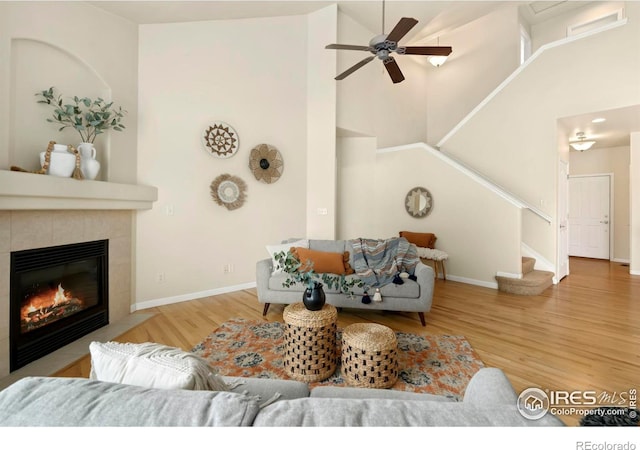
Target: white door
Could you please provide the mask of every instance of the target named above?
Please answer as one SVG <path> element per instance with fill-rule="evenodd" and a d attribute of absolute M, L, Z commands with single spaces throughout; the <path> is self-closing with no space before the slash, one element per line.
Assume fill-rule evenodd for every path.
<path fill-rule="evenodd" d="M 569 274 L 569 251 L 568 228 L 568 219 L 569 215 L 568 204 L 569 184 L 568 171 L 568 163 L 565 161 L 560 161 L 559 167 L 558 212 L 558 257 L 557 272 L 556 276 L 559 281 Z"/>
<path fill-rule="evenodd" d="M 606 175 L 597 175 L 593 176 L 569 177 L 569 255 L 583 257 L 603 259 L 609 259 L 610 225 L 610 177 Z"/>

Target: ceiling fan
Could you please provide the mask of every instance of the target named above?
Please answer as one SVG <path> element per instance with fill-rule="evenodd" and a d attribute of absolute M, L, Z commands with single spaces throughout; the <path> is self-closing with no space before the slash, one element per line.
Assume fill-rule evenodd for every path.
<path fill-rule="evenodd" d="M 384 1 L 383 3 L 383 11 L 382 34 L 374 37 L 370 41 L 368 46 L 354 45 L 334 44 L 326 45 L 327 49 L 366 51 L 370 52 L 374 55 L 367 57 L 335 77 L 335 80 L 342 80 L 377 57 L 378 59 L 382 60 L 385 68 L 394 83 L 399 83 L 405 79 L 397 63 L 391 53 L 414 55 L 437 56 L 448 56 L 452 51 L 452 47 L 428 46 L 398 46 L 398 42 L 418 23 L 417 19 L 405 17 L 401 18 L 389 34 L 384 34 Z"/>

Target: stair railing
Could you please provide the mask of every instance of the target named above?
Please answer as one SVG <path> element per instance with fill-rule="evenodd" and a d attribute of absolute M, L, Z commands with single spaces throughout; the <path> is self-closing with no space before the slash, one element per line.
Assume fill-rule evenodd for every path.
<path fill-rule="evenodd" d="M 552 223 L 552 217 L 532 204 L 518 197 L 479 172 L 447 154 L 430 146 L 422 141 L 416 143 L 380 149 L 377 150 L 378 153 L 387 153 L 415 149 L 417 148 L 422 149 L 453 167 L 460 172 L 464 174 L 502 198 L 520 208 L 529 210 L 550 224 Z"/>

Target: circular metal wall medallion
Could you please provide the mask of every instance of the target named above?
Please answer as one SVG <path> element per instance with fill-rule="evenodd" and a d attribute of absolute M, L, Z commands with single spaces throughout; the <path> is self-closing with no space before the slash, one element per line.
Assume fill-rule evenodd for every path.
<path fill-rule="evenodd" d="M 203 137 L 203 142 L 207 151 L 214 156 L 221 158 L 228 158 L 232 156 L 238 151 L 239 145 L 239 139 L 236 131 L 229 125 L 223 122 L 216 122 L 205 129 Z"/>

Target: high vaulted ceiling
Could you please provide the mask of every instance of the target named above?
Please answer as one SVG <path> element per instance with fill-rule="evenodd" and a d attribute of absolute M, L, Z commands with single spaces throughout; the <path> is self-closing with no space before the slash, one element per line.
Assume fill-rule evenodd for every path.
<path fill-rule="evenodd" d="M 307 14 L 337 2 L 339 9 L 375 34 L 382 32 L 383 1 L 356 0 L 326 1 L 297 0 L 279 1 L 247 1 L 243 0 L 225 1 L 94 1 L 90 3 L 97 7 L 127 19 L 136 24 L 147 24 L 270 17 Z M 456 0 L 450 1 L 384 0 L 384 32 L 388 33 L 401 17 L 413 17 L 420 22 L 407 36 L 404 42 L 413 42 L 430 39 L 468 23 L 501 7 L 519 6 L 522 17 L 531 24 L 539 23 L 571 10 L 583 7 L 590 1 L 466 1 Z M 587 135 L 598 134 L 598 147 L 610 147 L 628 145 L 630 131 L 640 131 L 640 108 L 625 108 L 620 110 L 589 114 L 559 120 L 557 124 L 573 137 L 577 131 L 585 131 Z M 607 117 L 607 122 L 596 125 L 590 121 L 597 116 Z"/>
<path fill-rule="evenodd" d="M 582 6 L 587 2 L 551 1 L 449 1 L 386 0 L 371 1 L 367 0 L 315 1 L 300 0 L 278 1 L 246 1 L 242 0 L 228 1 L 175 1 L 98 1 L 90 2 L 95 6 L 127 19 L 137 24 L 144 24 L 269 17 L 306 14 L 318 10 L 331 4 L 337 3 L 339 9 L 367 28 L 374 34 L 382 33 L 383 11 L 384 4 L 384 32 L 388 33 L 401 17 L 412 17 L 418 20 L 419 24 L 407 37 L 408 42 L 431 37 L 461 26 L 491 12 L 497 8 L 512 5 L 522 6 L 523 16 L 532 24 L 574 8 Z"/>

